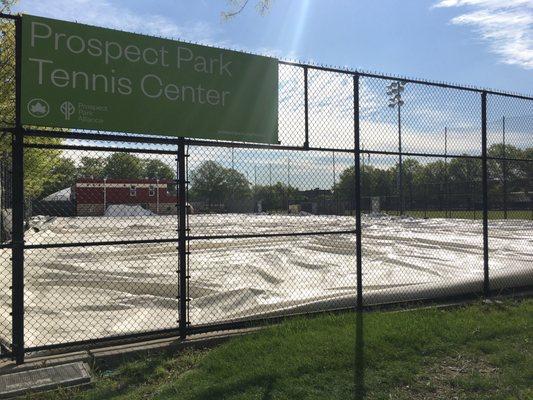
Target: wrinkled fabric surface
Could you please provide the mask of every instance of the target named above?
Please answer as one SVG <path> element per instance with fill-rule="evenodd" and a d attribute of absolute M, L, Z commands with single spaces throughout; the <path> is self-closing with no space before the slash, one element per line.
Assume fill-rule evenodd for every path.
<path fill-rule="evenodd" d="M 25 250 L 25 337 L 27 347 L 176 327 L 178 318 L 178 256 L 175 241 L 166 243 L 64 247 Z M 247 318 L 348 307 L 355 305 L 356 279 L 355 234 L 305 236 L 234 239 L 191 240 L 189 262 L 189 317 L 191 325 L 195 325 Z M 482 225 L 480 220 L 398 218 L 385 216 L 364 216 L 362 221 L 364 302 L 370 304 L 446 296 L 482 290 L 483 274 L 483 252 Z M 137 216 L 133 217 L 100 217 L 56 218 L 44 224 L 39 230 L 26 233 L 26 244 L 176 238 L 177 216 Z M 354 230 L 355 217 L 335 216 L 248 215 L 225 214 L 221 215 L 190 215 L 189 222 L 191 236 L 238 234 L 261 234 L 289 232 Z M 491 286 L 495 288 L 533 284 L 533 222 L 522 220 L 490 221 L 490 268 Z M 9 342 L 11 323 L 9 316 L 11 275 L 10 250 L 2 249 L 2 337 Z"/>

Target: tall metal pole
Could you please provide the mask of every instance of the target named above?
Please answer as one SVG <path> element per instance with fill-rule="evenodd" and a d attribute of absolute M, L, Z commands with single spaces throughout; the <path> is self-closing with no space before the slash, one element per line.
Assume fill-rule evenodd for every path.
<path fill-rule="evenodd" d="M 401 127 L 401 105 L 398 101 L 397 108 L 398 106 L 398 136 L 399 144 L 398 148 L 399 154 L 399 173 L 398 177 L 399 181 L 399 212 L 400 216 L 404 214 L 404 204 L 403 181 L 403 174 L 402 151 Z"/>
<path fill-rule="evenodd" d="M 505 116 L 502 116 L 502 155 L 503 159 L 502 163 L 503 163 L 502 167 L 503 181 L 503 201 L 504 215 L 504 219 L 508 219 L 507 207 L 508 209 L 507 200 L 507 170 L 506 147 L 506 123 Z"/>
<path fill-rule="evenodd" d="M 159 192 L 159 178 L 157 178 L 156 181 L 156 213 L 159 214 L 160 195 Z"/>
<path fill-rule="evenodd" d="M 235 185 L 232 185 L 231 190 L 231 211 L 234 212 L 236 211 L 235 202 Z M 234 147 L 231 147 L 231 169 L 232 175 L 235 171 L 234 164 Z"/>
<path fill-rule="evenodd" d="M 20 17 L 15 20 L 16 43 L 15 48 L 16 65 L 15 70 L 15 94 L 16 98 L 15 115 L 15 131 L 12 138 L 12 187 L 13 193 L 12 216 L 12 336 L 13 354 L 17 364 L 23 364 L 25 352 L 24 337 L 24 199 L 24 149 L 23 145 L 24 131 L 21 121 L 21 57 L 22 21 Z"/>
<path fill-rule="evenodd" d="M 447 153 L 447 128 L 446 126 L 444 130 L 445 148 L 444 152 L 445 158 L 445 216 L 448 217 L 448 213 L 451 218 L 451 211 L 449 211 L 449 176 L 448 172 Z"/>
<path fill-rule="evenodd" d="M 291 158 L 287 157 L 287 187 L 291 186 L 290 185 L 290 159 Z"/>
<path fill-rule="evenodd" d="M 356 238 L 356 289 L 357 293 L 356 304 L 357 310 L 361 311 L 363 307 L 363 294 L 362 271 L 362 250 L 361 246 L 362 242 L 361 219 L 361 178 L 360 163 L 361 159 L 360 138 L 360 125 L 359 102 L 359 74 L 355 74 L 353 78 L 354 92 L 354 159 L 354 168 L 355 210 Z"/>
<path fill-rule="evenodd" d="M 332 154 L 333 172 L 333 186 L 335 189 L 336 181 L 336 176 L 335 159 L 335 151 L 333 151 Z"/>
<path fill-rule="evenodd" d="M 484 278 L 483 289 L 484 295 L 488 297 L 490 294 L 489 267 L 489 252 L 488 229 L 488 179 L 487 156 L 487 94 L 484 90 L 481 95 L 481 100 L 482 138 L 482 187 L 483 209 L 483 250 L 484 272 Z"/>
<path fill-rule="evenodd" d="M 305 136 L 304 143 L 303 147 L 307 149 L 308 147 L 309 149 L 309 118 L 308 95 L 308 67 L 304 65 L 304 111 L 305 121 L 304 119 L 305 127 Z"/>
<path fill-rule="evenodd" d="M 178 242 L 179 264 L 179 331 L 181 339 L 185 339 L 187 334 L 187 272 L 187 251 L 186 247 L 187 243 L 186 208 L 186 178 L 185 143 L 184 138 L 180 137 L 178 144 L 178 155 L 177 159 L 178 175 L 178 211 L 179 215 L 178 226 Z"/>
<path fill-rule="evenodd" d="M 336 187 L 336 168 L 335 151 L 332 152 L 333 170 L 333 187 L 335 199 L 335 214 L 339 214 L 338 197 L 338 191 Z"/>
<path fill-rule="evenodd" d="M 289 210 L 289 197 L 290 179 L 290 159 L 291 158 L 287 157 L 287 187 L 286 192 L 287 202 L 286 200 L 287 206 L 287 210 Z"/>
<path fill-rule="evenodd" d="M 427 196 L 427 192 L 428 182 L 424 183 L 424 219 L 427 219 L 428 201 Z"/>

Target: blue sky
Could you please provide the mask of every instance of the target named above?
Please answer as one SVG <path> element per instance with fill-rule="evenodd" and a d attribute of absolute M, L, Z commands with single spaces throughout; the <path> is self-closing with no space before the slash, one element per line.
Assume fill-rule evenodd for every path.
<path fill-rule="evenodd" d="M 145 1 L 109 0 L 21 0 L 14 10 L 39 15 L 138 32 L 159 35 L 276 56 L 285 59 L 292 59 L 321 64 L 375 71 L 413 77 L 513 91 L 529 94 L 533 92 L 533 0 L 411 0 L 407 1 L 391 0 L 274 0 L 270 11 L 262 16 L 255 10 L 254 1 L 239 15 L 228 21 L 221 18 L 221 12 L 230 9 L 226 0 L 171 0 Z"/>

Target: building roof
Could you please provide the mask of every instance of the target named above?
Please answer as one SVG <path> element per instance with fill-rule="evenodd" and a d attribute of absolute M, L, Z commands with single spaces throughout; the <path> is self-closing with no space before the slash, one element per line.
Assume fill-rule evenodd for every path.
<path fill-rule="evenodd" d="M 43 201 L 70 201 L 71 199 L 71 188 L 69 187 L 64 189 L 63 189 L 49 195 L 44 198 Z"/>

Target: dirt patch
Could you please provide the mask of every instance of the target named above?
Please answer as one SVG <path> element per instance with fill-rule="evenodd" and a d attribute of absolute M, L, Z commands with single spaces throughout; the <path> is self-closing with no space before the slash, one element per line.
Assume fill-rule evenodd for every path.
<path fill-rule="evenodd" d="M 435 399 L 458 400 L 466 398 L 471 398 L 473 393 L 477 392 L 481 395 L 489 391 L 492 386 L 488 383 L 498 381 L 500 372 L 497 367 L 493 366 L 482 357 L 475 357 L 458 354 L 457 356 L 444 358 L 439 362 L 430 366 L 424 373 L 417 376 L 412 384 L 397 388 L 390 396 L 391 399 L 409 399 L 416 400 Z"/>

